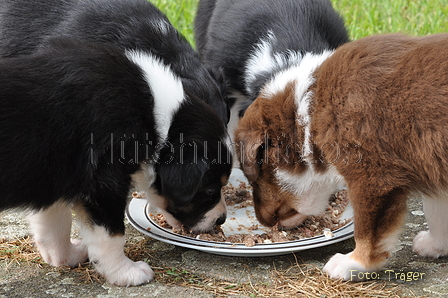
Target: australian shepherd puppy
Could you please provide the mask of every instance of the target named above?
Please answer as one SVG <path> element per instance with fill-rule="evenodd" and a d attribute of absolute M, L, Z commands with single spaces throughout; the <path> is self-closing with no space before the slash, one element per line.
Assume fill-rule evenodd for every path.
<path fill-rule="evenodd" d="M 195 23 L 195 36 L 197 48 L 205 65 L 212 69 L 222 69 L 226 78 L 231 99 L 230 107 L 233 105 L 229 130 L 233 131 L 242 104 L 243 109 L 255 99 L 264 85 L 276 74 L 284 70 L 295 66 L 300 63 L 306 53 L 321 53 L 325 50 L 332 50 L 349 40 L 347 32 L 342 19 L 328 0 L 318 0 L 312 1 L 296 0 L 200 0 Z"/>
<path fill-rule="evenodd" d="M 74 266 L 89 259 L 98 271 L 111 283 L 124 286 L 142 284 L 153 279 L 153 272 L 147 263 L 130 261 L 124 254 L 124 213 L 129 191 L 134 187 L 145 192 L 151 204 L 161 209 L 171 226 L 183 225 L 197 232 L 207 231 L 224 222 L 227 212 L 220 191 L 230 174 L 232 161 L 228 148 L 229 141 L 220 102 L 213 108 L 209 101 L 216 99 L 210 90 L 218 90 L 190 47 L 157 9 L 145 0 L 117 1 L 90 1 L 2 1 L 1 43 L 2 55 L 0 62 L 0 170 L 0 209 L 24 207 L 32 211 L 31 226 L 38 248 L 44 260 L 50 264 Z M 70 240 L 71 207 L 79 218 L 81 240 Z"/>
<path fill-rule="evenodd" d="M 328 198 L 340 184 L 347 184 L 349 198 L 354 210 L 354 219 L 356 248 L 346 255 L 335 254 L 323 268 L 333 278 L 351 279 L 351 269 L 364 272 L 380 269 L 390 256 L 405 218 L 407 197 L 416 195 L 423 198 L 423 206 L 429 230 L 420 232 L 414 240 L 414 250 L 421 256 L 436 257 L 448 255 L 448 66 L 448 33 L 425 37 L 408 37 L 400 35 L 390 35 L 369 37 L 343 45 L 335 51 L 326 51 L 320 54 L 306 54 L 296 67 L 280 72 L 267 83 L 254 103 L 249 106 L 236 131 L 236 139 L 242 146 L 238 147 L 244 171 L 254 189 L 254 200 L 257 218 L 266 225 L 278 224 L 286 228 L 294 227 L 305 217 L 323 212 L 328 203 Z"/>

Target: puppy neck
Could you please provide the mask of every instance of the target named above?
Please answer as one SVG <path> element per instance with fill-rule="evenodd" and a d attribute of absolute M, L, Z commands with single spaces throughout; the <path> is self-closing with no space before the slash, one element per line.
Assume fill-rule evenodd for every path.
<path fill-rule="evenodd" d="M 264 98 L 270 98 L 283 90 L 292 83 L 294 84 L 294 97 L 296 112 L 296 116 L 298 128 L 303 130 L 304 136 L 302 151 L 302 157 L 309 164 L 313 163 L 312 159 L 312 149 L 310 128 L 311 120 L 311 116 L 310 112 L 312 103 L 312 93 L 309 89 L 310 87 L 315 81 L 313 74 L 316 69 L 328 58 L 332 55 L 334 51 L 325 51 L 320 54 L 306 53 L 297 65 L 293 65 L 286 69 L 276 74 L 265 86 L 261 91 Z"/>
<path fill-rule="evenodd" d="M 161 59 L 149 53 L 138 51 L 126 51 L 126 56 L 138 66 L 139 66 L 146 81 L 152 92 L 154 100 L 154 117 L 156 121 L 157 130 L 160 144 L 162 144 L 166 141 L 173 117 L 179 108 L 181 103 L 185 101 L 184 91 L 182 83 L 179 77 L 171 70 L 170 66 L 164 64 Z"/>

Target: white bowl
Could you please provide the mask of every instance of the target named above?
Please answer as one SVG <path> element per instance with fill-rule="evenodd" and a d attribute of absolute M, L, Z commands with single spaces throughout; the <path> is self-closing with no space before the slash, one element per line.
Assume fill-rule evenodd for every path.
<path fill-rule="evenodd" d="M 239 244 L 224 242 L 219 242 L 203 240 L 177 234 L 166 228 L 162 228 L 156 224 L 149 214 L 156 214 L 159 212 L 151 207 L 145 199 L 141 199 L 133 198 L 127 208 L 126 214 L 130 222 L 137 230 L 150 237 L 164 242 L 183 247 L 199 250 L 205 252 L 221 255 L 234 256 L 247 256 L 252 257 L 281 255 L 303 250 L 315 248 L 330 245 L 353 237 L 354 229 L 353 220 L 337 230 L 333 231 L 333 238 L 327 239 L 324 235 L 303 239 L 285 242 L 256 244 L 255 246 L 248 247 L 243 244 Z M 239 233 L 249 233 L 260 234 L 272 230 L 257 223 L 253 207 L 249 206 L 245 208 L 235 208 L 229 205 L 226 223 L 221 226 L 223 231 L 226 236 Z M 235 186 L 247 181 L 242 173 L 239 169 L 234 169 L 230 178 L 230 183 Z M 341 220 L 353 217 L 353 210 L 350 204 L 348 205 L 342 215 Z M 260 227 L 256 230 L 240 231 L 241 227 L 250 227 L 256 224 Z"/>

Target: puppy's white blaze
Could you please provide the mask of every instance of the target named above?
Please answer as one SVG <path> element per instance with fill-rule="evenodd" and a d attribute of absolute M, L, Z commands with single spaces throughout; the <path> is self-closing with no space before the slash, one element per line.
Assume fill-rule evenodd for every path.
<path fill-rule="evenodd" d="M 294 175 L 287 171 L 281 170 L 276 171 L 275 175 L 283 191 L 293 194 L 296 198 L 295 206 L 294 207 L 299 213 L 309 215 L 318 215 L 324 211 L 328 203 L 329 197 L 342 187 L 344 183 L 344 179 L 336 170 L 332 165 L 323 173 L 317 173 L 310 167 L 303 173 L 299 175 Z"/>
<path fill-rule="evenodd" d="M 154 100 L 154 116 L 156 124 L 156 130 L 159 136 L 159 144 L 156 145 L 159 150 L 167 138 L 169 129 L 174 115 L 184 100 L 184 90 L 180 79 L 158 58 L 151 54 L 138 51 L 127 51 L 126 56 L 141 68 L 144 74 L 146 80 L 153 94 Z M 134 182 L 137 189 L 146 192 L 148 200 L 153 206 L 157 206 L 163 211 L 165 210 L 166 200 L 159 196 L 156 191 L 152 188 L 155 178 L 154 166 L 151 164 L 146 165 L 142 164 L 141 170 L 132 176 Z M 180 225 L 177 221 L 168 219 L 167 212 L 161 212 L 167 217 L 169 224 L 175 227 Z M 163 31 L 169 25 L 162 22 L 154 24 L 159 29 Z M 158 152 L 156 152 L 156 159 Z"/>
<path fill-rule="evenodd" d="M 315 79 L 313 73 L 326 59 L 332 55 L 334 51 L 325 51 L 320 54 L 306 53 L 298 63 L 276 74 L 266 85 L 263 89 L 262 92 L 265 97 L 270 97 L 284 90 L 289 83 L 294 82 L 295 93 L 296 115 L 299 125 L 303 126 L 305 138 L 303 144 L 302 153 L 304 158 L 311 156 L 312 153 L 310 128 L 311 118 L 309 114 L 309 109 L 311 105 L 312 96 L 312 92 L 308 91 L 310 86 L 314 83 Z"/>
<path fill-rule="evenodd" d="M 298 106 L 296 117 L 298 120 L 300 125 L 303 126 L 304 132 L 304 139 L 302 151 L 302 156 L 305 158 L 309 157 L 312 154 L 311 141 L 310 125 L 311 119 L 308 113 L 312 94 L 312 92 L 308 90 L 303 96 Z"/>
<path fill-rule="evenodd" d="M 245 79 L 246 89 L 249 94 L 253 94 L 255 90 L 250 89 L 252 84 L 258 74 L 266 72 L 272 72 L 274 68 L 284 68 L 289 65 L 296 64 L 301 60 L 302 56 L 301 54 L 293 51 L 289 51 L 285 53 L 273 53 L 272 44 L 276 43 L 276 38 L 273 32 L 269 30 L 266 37 L 263 39 L 254 47 L 254 51 L 249 58 L 245 66 Z"/>
<path fill-rule="evenodd" d="M 296 63 L 279 72 L 266 84 L 262 91 L 267 96 L 276 94 L 284 89 L 286 85 L 292 82 L 295 82 L 296 98 L 296 105 L 298 100 L 300 101 L 307 91 L 310 86 L 314 81 L 314 79 L 312 75 L 315 69 L 323 63 L 326 59 L 332 55 L 334 51 L 325 51 L 320 54 L 307 53 Z M 307 112 L 306 110 L 302 112 Z M 300 109 L 301 113 L 302 109 Z"/>
<path fill-rule="evenodd" d="M 224 197 L 225 196 L 221 195 L 221 199 L 219 203 L 212 209 L 207 212 L 204 216 L 202 220 L 195 225 L 191 230 L 192 230 L 197 233 L 206 232 L 210 230 L 214 225 L 217 219 L 222 215 L 226 215 L 227 211 Z"/>
<path fill-rule="evenodd" d="M 300 64 L 297 76 L 295 88 L 295 95 L 297 111 L 297 118 L 302 126 L 304 127 L 304 132 L 305 140 L 304 140 L 302 153 L 305 158 L 311 156 L 312 152 L 311 145 L 311 135 L 310 130 L 311 118 L 309 113 L 309 109 L 311 105 L 312 96 L 312 92 L 308 91 L 309 87 L 314 83 L 315 79 L 313 76 L 313 72 L 329 57 L 333 54 L 333 51 L 325 51 L 321 54 L 317 55 L 309 53 L 305 54 Z"/>
<path fill-rule="evenodd" d="M 249 86 L 251 85 L 257 74 L 267 71 L 271 70 L 274 66 L 274 60 L 272 56 L 272 47 L 271 42 L 276 38 L 270 30 L 265 39 L 261 39 L 259 44 L 256 45 L 253 53 L 246 63 L 246 68 L 245 81 L 247 90 L 249 94 L 252 93 Z"/>
<path fill-rule="evenodd" d="M 126 51 L 126 56 L 141 68 L 144 74 L 146 80 L 154 96 L 154 115 L 157 127 L 157 131 L 159 134 L 160 142 L 164 142 L 166 140 L 173 116 L 184 100 L 184 91 L 181 81 L 171 70 L 169 66 L 164 65 L 162 61 L 152 54 L 139 51 Z"/>

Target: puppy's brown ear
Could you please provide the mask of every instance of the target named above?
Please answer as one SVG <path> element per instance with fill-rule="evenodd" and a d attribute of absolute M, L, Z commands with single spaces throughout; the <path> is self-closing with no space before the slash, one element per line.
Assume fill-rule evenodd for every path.
<path fill-rule="evenodd" d="M 238 128 L 235 132 L 236 149 L 237 155 L 241 165 L 243 171 L 249 182 L 255 181 L 258 177 L 260 173 L 260 166 L 262 162 L 260 151 L 260 147 L 264 144 L 264 140 L 263 133 L 256 132 L 252 131 L 245 131 Z"/>

